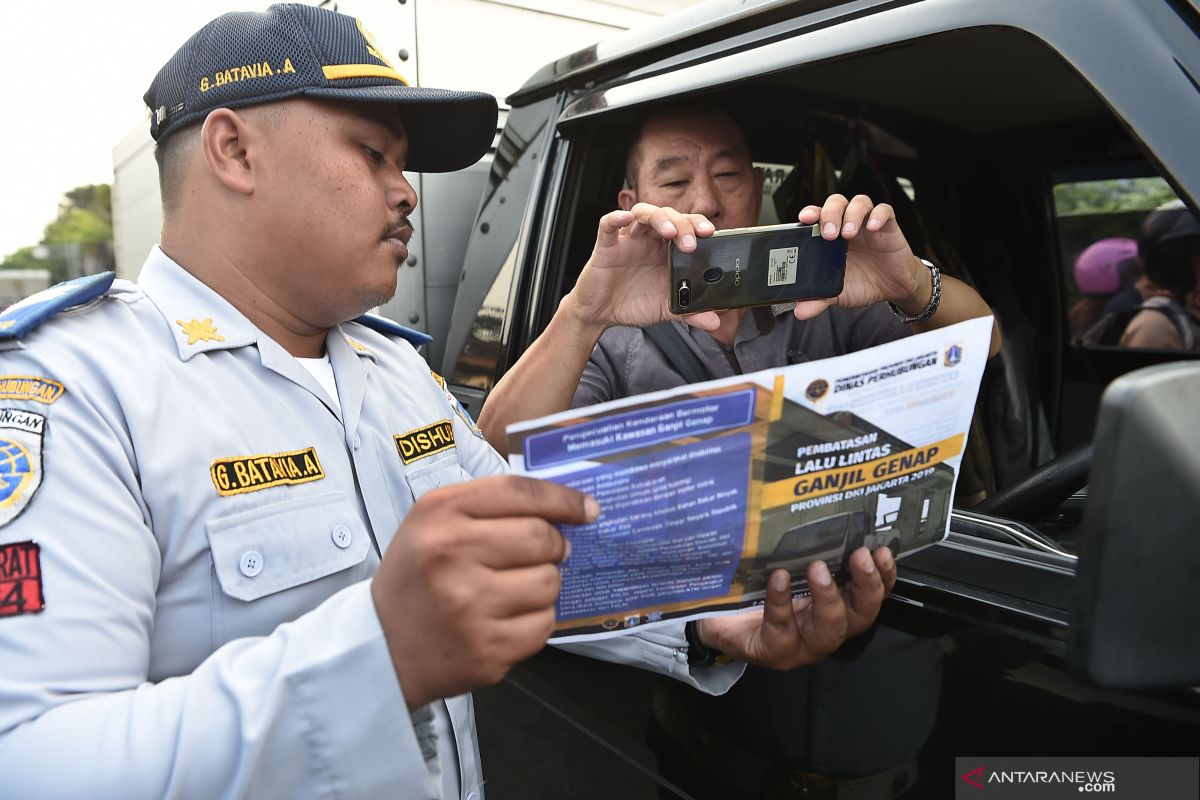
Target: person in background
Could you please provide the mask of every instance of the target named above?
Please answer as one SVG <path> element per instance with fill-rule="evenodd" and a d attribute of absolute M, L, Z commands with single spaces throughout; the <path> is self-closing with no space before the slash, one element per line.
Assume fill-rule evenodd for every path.
<path fill-rule="evenodd" d="M 1119 343 L 1123 347 L 1190 351 L 1200 349 L 1200 318 L 1187 306 L 1200 280 L 1200 225 L 1193 214 L 1179 201 L 1155 210 L 1144 221 L 1138 243 L 1139 255 L 1146 272 L 1137 285 L 1144 299 L 1121 333 Z"/>
<path fill-rule="evenodd" d="M 1074 304 L 1068 313 L 1068 327 L 1071 339 L 1076 340 L 1109 311 L 1109 304 L 1121 289 L 1123 265 L 1137 258 L 1137 243 L 1132 239 L 1121 237 L 1109 237 L 1094 242 L 1082 251 L 1075 260 L 1073 271 L 1076 287 L 1083 296 Z"/>

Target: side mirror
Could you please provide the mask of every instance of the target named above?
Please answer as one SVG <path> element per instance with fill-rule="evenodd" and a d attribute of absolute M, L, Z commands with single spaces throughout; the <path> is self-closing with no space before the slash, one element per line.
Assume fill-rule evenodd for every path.
<path fill-rule="evenodd" d="M 1200 685 L 1200 361 L 1167 363 L 1139 370 L 1115 380 L 1104 393 L 1098 417 L 1087 504 L 1079 537 L 1077 591 L 1067 655 L 1068 666 L 1103 686 L 1146 689 Z"/>

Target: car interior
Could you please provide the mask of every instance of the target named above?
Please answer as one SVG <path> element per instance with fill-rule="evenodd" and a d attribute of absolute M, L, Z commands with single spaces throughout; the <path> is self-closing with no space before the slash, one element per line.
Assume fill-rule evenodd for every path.
<path fill-rule="evenodd" d="M 1110 379 L 1138 367 L 1191 356 L 1185 353 L 1082 344 L 1067 323 L 1070 311 L 1083 297 L 1073 277 L 1074 260 L 1087 245 L 1104 237 L 1136 237 L 1145 215 L 1178 199 L 1170 183 L 1089 85 L 1042 41 L 1014 29 L 984 28 L 952 32 L 753 78 L 691 97 L 662 97 L 661 103 L 695 102 L 724 109 L 742 124 L 756 162 L 767 172 L 761 225 L 793 220 L 801 207 L 836 191 L 891 203 L 914 251 L 976 287 L 1000 320 L 1005 346 L 985 374 L 956 495 L 956 506 L 1033 524 L 1068 553 L 1082 504 L 1091 435 L 1101 392 Z M 590 253 L 597 218 L 613 208 L 622 180 L 629 129 L 654 102 L 588 116 L 561 128 L 571 151 L 552 247 L 553 288 L 543 293 L 539 316 L 543 326 Z M 1122 291 L 1132 291 L 1131 280 L 1123 279 Z"/>
<path fill-rule="evenodd" d="M 1049 627 L 1012 628 L 1014 616 L 1003 618 L 1004 643 L 966 625 L 954 629 L 934 735 L 921 754 L 925 797 L 951 755 L 993 748 L 1045 752 L 1119 724 L 1152 752 L 1166 752 L 1189 735 L 1185 725 L 1144 724 L 1134 712 L 1064 677 L 1047 652 L 1061 652 L 1084 504 L 1092 436 L 1102 391 L 1115 378 L 1140 367 L 1195 357 L 1194 353 L 1084 343 L 1073 313 L 1088 297 L 1075 278 L 1075 263 L 1087 246 L 1105 237 L 1136 238 L 1148 214 L 1177 200 L 1178 188 L 1090 85 L 1045 42 L 1011 27 L 964 29 L 764 74 L 714 75 L 714 88 L 689 94 L 645 96 L 623 105 L 592 97 L 585 113 L 559 123 L 567 151 L 548 232 L 548 256 L 513 290 L 512 318 L 529 321 L 529 336 L 544 328 L 592 250 L 598 218 L 616 207 L 631 127 L 651 107 L 685 101 L 722 108 L 742 124 L 754 158 L 766 174 L 761 224 L 793 219 L 799 208 L 836 190 L 892 203 L 913 250 L 975 286 L 999 318 L 1005 344 L 985 373 L 955 500 L 955 547 L 923 550 L 941 571 L 918 565 L 925 576 L 955 576 L 949 594 L 981 593 L 1061 618 Z M 723 783 L 676 788 L 676 775 L 727 773 L 752 780 L 755 754 L 720 734 L 719 721 L 665 734 L 663 696 L 653 678 L 549 648 L 481 697 L 480 736 L 493 748 L 516 737 L 562 751 L 560 772 L 518 763 L 492 780 L 569 794 L 586 785 L 598 797 L 741 796 Z M 921 624 L 937 621 L 925 634 L 940 637 L 942 621 L 997 620 L 968 603 L 947 612 L 928 595 Z M 704 60 L 687 54 L 632 72 L 629 82 Z M 1013 709 L 1036 706 L 1053 724 L 1031 729 Z M 963 535 L 979 545 L 969 554 L 999 556 L 960 558 Z M 787 796 L 807 796 L 821 786 L 795 786 Z M 1133 273 L 1121 273 L 1120 293 L 1130 291 Z M 906 622 L 900 602 L 886 623 Z M 515 729 L 490 720 L 528 718 Z M 685 759 L 683 770 L 666 769 L 675 756 Z"/>

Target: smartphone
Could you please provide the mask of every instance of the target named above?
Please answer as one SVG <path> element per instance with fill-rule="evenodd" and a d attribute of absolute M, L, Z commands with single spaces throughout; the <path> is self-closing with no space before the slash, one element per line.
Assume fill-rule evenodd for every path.
<path fill-rule="evenodd" d="M 708 238 L 697 238 L 697 248 L 691 253 L 682 252 L 671 243 L 668 249 L 670 294 L 669 305 L 671 312 L 678 314 L 833 297 L 841 293 L 845 274 L 847 242 L 841 237 L 829 242 L 821 237 L 818 225 L 782 224 L 777 225 L 720 230 Z"/>

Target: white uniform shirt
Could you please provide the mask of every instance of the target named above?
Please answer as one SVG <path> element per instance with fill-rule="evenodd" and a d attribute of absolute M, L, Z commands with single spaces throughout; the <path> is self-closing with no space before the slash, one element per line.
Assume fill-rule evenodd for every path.
<path fill-rule="evenodd" d="M 0 412 L 10 410 L 12 438 L 31 446 L 30 419 L 41 416 L 39 484 L 19 477 L 26 492 L 18 514 L 0 518 L 0 547 L 33 540 L 39 547 L 44 610 L 0 617 L 0 784 L 15 797 L 439 797 L 440 769 L 426 766 L 374 609 L 368 580 L 412 503 L 431 488 L 506 470 L 409 343 L 352 322 L 331 331 L 325 342 L 340 396 L 340 410 L 307 369 L 226 302 L 155 248 L 137 286 L 118 282 L 105 296 L 79 309 L 68 310 L 0 349 L 0 375 L 35 377 L 65 387 L 53 400 L 0 391 Z M 725 691 L 741 672 L 739 668 L 714 668 L 689 676 L 680 625 L 571 649 L 669 673 L 708 691 Z M 446 771 L 460 776 L 460 798 L 481 797 L 481 779 L 470 697 L 433 704 L 453 731 L 458 763 Z"/>

